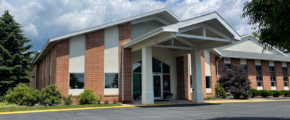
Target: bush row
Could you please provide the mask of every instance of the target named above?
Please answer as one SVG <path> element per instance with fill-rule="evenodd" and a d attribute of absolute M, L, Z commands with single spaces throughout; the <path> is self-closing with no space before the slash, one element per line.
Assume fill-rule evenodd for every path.
<path fill-rule="evenodd" d="M 252 97 L 259 96 L 265 97 L 269 96 L 278 97 L 281 95 L 285 95 L 283 96 L 288 97 L 290 95 L 290 91 L 288 90 L 279 90 L 281 91 L 275 90 L 261 90 L 251 89 Z"/>
<path fill-rule="evenodd" d="M 66 105 L 68 105 L 72 104 L 73 100 L 72 99 L 72 95 L 68 95 L 67 97 L 61 94 L 61 93 L 54 84 L 47 86 L 40 91 L 36 90 L 38 89 L 31 88 L 26 84 L 20 83 L 15 87 L 11 89 L 9 89 L 3 97 L 0 97 L 0 102 L 3 101 L 10 103 L 20 105 L 32 106 L 36 104 L 36 103 L 40 103 L 42 105 L 49 105 L 49 106 L 53 105 L 57 105 L 61 103 L 62 99 Z M 100 104 L 103 95 L 95 96 L 93 90 L 85 89 L 83 93 L 82 93 L 76 97 L 77 101 L 81 104 L 85 104 L 98 103 Z M 109 101 L 105 101 L 106 104 Z M 113 102 L 116 103 L 118 102 Z"/>

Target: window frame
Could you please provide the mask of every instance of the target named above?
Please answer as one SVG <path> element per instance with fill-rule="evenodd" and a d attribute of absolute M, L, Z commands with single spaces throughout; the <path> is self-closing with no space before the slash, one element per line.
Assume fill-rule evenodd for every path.
<path fill-rule="evenodd" d="M 68 86 L 69 90 L 84 90 L 85 88 L 85 80 L 86 82 L 85 77 L 85 73 L 83 72 L 69 72 L 69 76 L 68 80 L 69 78 Z M 81 74 L 79 73 L 84 74 L 84 88 L 82 89 L 71 89 L 70 86 L 70 74 L 72 73 Z"/>
<path fill-rule="evenodd" d="M 276 87 L 277 86 L 276 75 L 275 70 L 275 66 L 269 66 L 270 75 L 270 79 L 271 87 Z M 271 76 L 271 72 L 273 72 L 273 76 Z M 272 83 L 274 83 L 274 86 L 272 86 Z M 270 69 L 273 68 L 273 71 Z M 274 80 L 275 80 L 275 81 L 274 82 Z"/>
<path fill-rule="evenodd" d="M 104 72 L 104 84 L 104 89 L 119 89 L 119 85 L 120 83 L 119 78 L 119 76 L 120 78 L 119 73 L 113 72 Z M 106 83 L 105 85 L 106 81 L 106 76 L 105 78 L 106 75 L 105 74 L 108 73 L 118 74 L 118 87 L 116 88 L 107 88 L 105 87 Z"/>
<path fill-rule="evenodd" d="M 230 69 L 231 69 L 231 63 L 224 63 L 224 67 L 226 67 Z"/>
<path fill-rule="evenodd" d="M 258 83 L 261 83 L 261 86 L 262 88 L 263 86 L 263 79 L 262 75 L 263 77 L 262 73 L 262 69 L 261 65 L 255 65 L 256 75 L 257 88 L 258 87 L 260 87 L 260 86 L 258 86 Z M 257 77 L 257 72 L 260 71 L 260 75 L 258 76 Z M 261 69 L 257 70 L 257 66 L 261 67 L 259 68 Z M 257 78 L 261 78 L 262 79 L 258 81 Z"/>
<path fill-rule="evenodd" d="M 288 70 L 287 67 L 282 67 L 282 72 L 283 72 L 283 82 L 284 84 L 283 85 L 284 85 L 284 87 L 289 87 Z M 286 78 L 287 79 L 287 81 L 284 81 L 284 78 Z M 286 74 L 284 74 L 284 71 Z M 285 86 L 285 83 L 287 86 Z M 285 69 L 285 71 L 284 70 Z M 283 68 L 284 68 L 284 69 Z M 286 68 L 286 69 L 285 69 Z M 286 76 L 285 76 L 286 75 Z"/>
<path fill-rule="evenodd" d="M 212 89 L 212 81 L 211 76 L 205 76 L 206 87 L 206 89 Z M 207 79 L 206 78 L 209 77 L 210 85 L 209 83 L 210 87 L 208 88 L 207 87 Z"/>
<path fill-rule="evenodd" d="M 244 70 L 246 71 L 247 74 L 247 64 L 241 64 L 240 65 L 243 69 Z M 246 68 L 246 70 L 244 69 L 245 68 L 241 66 L 244 65 Z"/>

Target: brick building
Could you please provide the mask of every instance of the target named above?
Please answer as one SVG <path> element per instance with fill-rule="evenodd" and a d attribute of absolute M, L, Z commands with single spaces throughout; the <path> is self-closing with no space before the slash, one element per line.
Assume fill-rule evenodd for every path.
<path fill-rule="evenodd" d="M 67 34 L 50 38 L 41 51 L 38 52 L 33 61 L 33 70 L 31 73 L 34 77 L 31 78 L 30 86 L 40 90 L 46 86 L 52 84 L 56 85 L 62 94 L 77 96 L 86 89 L 93 89 L 96 95 L 102 95 L 104 100 L 112 101 L 114 100 L 131 102 L 141 100 L 143 104 L 153 104 L 155 100 L 164 99 L 167 93 L 173 93 L 173 99 L 178 99 L 191 100 L 194 102 L 203 102 L 204 97 L 214 95 L 214 88 L 217 82 L 219 72 L 229 58 L 231 64 L 246 63 L 249 76 L 254 81 L 255 65 L 255 59 L 249 58 L 242 58 L 231 56 L 226 47 L 234 45 L 247 37 L 242 37 L 231 27 L 227 23 L 219 14 L 215 12 L 185 20 L 181 20 L 171 12 L 165 8 L 120 20 L 106 24 Z M 266 75 L 271 75 L 270 72 L 265 71 L 272 62 L 260 60 L 264 89 L 271 89 L 270 80 Z M 280 62 L 274 61 L 277 78 L 277 89 L 282 89 L 278 79 L 281 81 L 282 78 L 277 76 L 283 74 L 283 71 L 276 70 L 281 66 L 285 66 L 285 62 Z"/>

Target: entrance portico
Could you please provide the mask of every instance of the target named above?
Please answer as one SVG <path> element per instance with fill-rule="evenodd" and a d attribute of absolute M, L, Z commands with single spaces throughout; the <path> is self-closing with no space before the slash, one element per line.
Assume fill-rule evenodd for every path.
<path fill-rule="evenodd" d="M 204 99 L 202 89 L 201 61 L 200 54 L 201 51 L 223 46 L 230 44 L 236 40 L 240 40 L 240 36 L 216 13 L 212 13 L 206 15 L 179 22 L 178 23 L 162 27 L 152 31 L 140 37 L 135 39 L 128 42 L 123 45 L 124 48 L 131 48 L 131 52 L 137 52 L 141 53 L 141 58 L 142 66 L 141 72 L 142 104 L 154 104 L 154 93 L 155 91 L 153 86 L 159 85 L 162 81 L 161 78 L 155 78 L 152 65 L 153 52 L 159 52 L 161 51 L 154 51 L 155 48 L 164 49 L 171 52 L 167 52 L 163 54 L 172 54 L 171 60 L 176 57 L 185 55 L 190 54 L 191 58 L 191 64 L 192 86 L 192 102 L 203 102 Z M 174 71 L 170 71 L 169 75 L 176 80 L 176 70 Z M 176 87 L 176 81 L 171 80 L 171 87 Z M 172 92 L 176 92 L 176 88 L 171 88 Z M 157 81 L 161 82 L 158 84 L 152 84 Z M 162 98 L 162 94 L 160 97 Z"/>

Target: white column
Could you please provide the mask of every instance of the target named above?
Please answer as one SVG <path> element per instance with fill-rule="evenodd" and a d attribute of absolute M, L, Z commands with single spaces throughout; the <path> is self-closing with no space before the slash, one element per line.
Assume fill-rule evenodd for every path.
<path fill-rule="evenodd" d="M 154 100 L 153 85 L 152 65 L 152 47 L 143 47 L 142 50 L 142 104 L 154 104 Z"/>
<path fill-rule="evenodd" d="M 193 88 L 192 95 L 192 102 L 204 102 L 203 94 L 202 89 L 202 82 L 201 65 L 201 58 L 200 51 L 198 51 L 196 43 L 193 47 L 194 47 L 192 51 L 191 52 L 191 64 L 192 80 L 192 90 Z"/>

